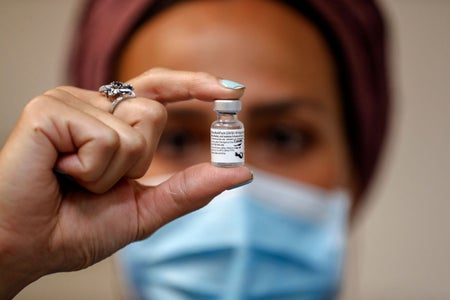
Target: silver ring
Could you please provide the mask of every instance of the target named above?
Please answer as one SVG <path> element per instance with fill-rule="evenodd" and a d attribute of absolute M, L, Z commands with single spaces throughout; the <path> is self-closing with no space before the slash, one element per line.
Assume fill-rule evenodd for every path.
<path fill-rule="evenodd" d="M 133 86 L 130 84 L 126 84 L 118 81 L 114 81 L 109 84 L 104 85 L 99 88 L 99 92 L 107 97 L 112 103 L 108 112 L 113 113 L 118 104 L 124 100 L 131 98 L 135 98 L 136 97 Z"/>

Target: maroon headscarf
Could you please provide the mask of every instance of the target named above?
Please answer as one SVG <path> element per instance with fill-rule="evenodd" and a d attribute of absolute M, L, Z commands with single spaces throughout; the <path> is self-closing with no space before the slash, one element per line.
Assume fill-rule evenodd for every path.
<path fill-rule="evenodd" d="M 386 134 L 389 106 L 389 96 L 384 23 L 379 9 L 373 0 L 303 0 L 301 1 L 282 1 L 295 9 L 315 24 L 324 35 L 335 56 L 338 67 L 343 95 L 343 104 L 347 135 L 351 148 L 351 152 L 360 185 L 359 195 L 366 190 L 375 170 Z M 86 3 L 79 26 L 76 31 L 69 71 L 70 84 L 84 88 L 96 90 L 99 86 L 113 80 L 116 60 L 124 44 L 133 32 L 146 17 L 162 3 L 178 2 L 171 0 L 91 0 Z"/>

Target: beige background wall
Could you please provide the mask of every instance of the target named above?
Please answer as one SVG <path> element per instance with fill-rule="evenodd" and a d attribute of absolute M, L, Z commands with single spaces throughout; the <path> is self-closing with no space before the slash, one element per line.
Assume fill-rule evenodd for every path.
<path fill-rule="evenodd" d="M 344 299 L 450 299 L 450 70 L 450 0 L 383 0 L 391 22 L 393 45 L 392 53 L 393 73 L 397 101 L 392 135 L 381 173 L 370 196 L 371 204 L 352 234 L 351 257 Z M 0 146 L 4 142 L 24 104 L 35 95 L 63 82 L 64 60 L 70 29 L 79 6 L 80 0 L 0 0 L 0 7 Z M 16 299 L 120 299 L 117 277 L 112 260 L 110 259 L 84 271 L 47 276 L 25 289 Z"/>

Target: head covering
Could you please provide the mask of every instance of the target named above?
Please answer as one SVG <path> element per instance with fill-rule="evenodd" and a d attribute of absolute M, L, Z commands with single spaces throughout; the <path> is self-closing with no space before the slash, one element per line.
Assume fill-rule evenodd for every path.
<path fill-rule="evenodd" d="M 325 37 L 334 54 L 339 72 L 343 96 L 344 119 L 349 139 L 352 156 L 360 185 L 360 195 L 365 190 L 374 173 L 386 135 L 389 105 L 388 78 L 386 55 L 385 28 L 380 10 L 373 0 L 314 0 L 292 1 L 287 0 L 283 3 L 290 5 L 315 24 Z M 86 3 L 75 36 L 69 71 L 69 80 L 71 84 L 88 89 L 94 89 L 114 79 L 115 62 L 124 44 L 136 28 L 161 4 L 165 5 L 178 1 L 168 0 L 134 0 L 130 1 L 114 0 L 91 0 Z"/>

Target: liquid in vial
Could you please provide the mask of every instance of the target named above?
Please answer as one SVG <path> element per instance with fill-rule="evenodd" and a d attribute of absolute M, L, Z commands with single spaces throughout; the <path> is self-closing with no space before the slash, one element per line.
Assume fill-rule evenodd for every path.
<path fill-rule="evenodd" d="M 211 128 L 211 163 L 216 166 L 221 167 L 234 167 L 244 165 L 245 161 L 245 153 L 244 126 L 242 122 L 237 119 L 237 114 L 241 109 L 241 100 L 215 100 L 214 105 L 214 109 L 217 113 L 217 120 L 212 123 Z"/>

